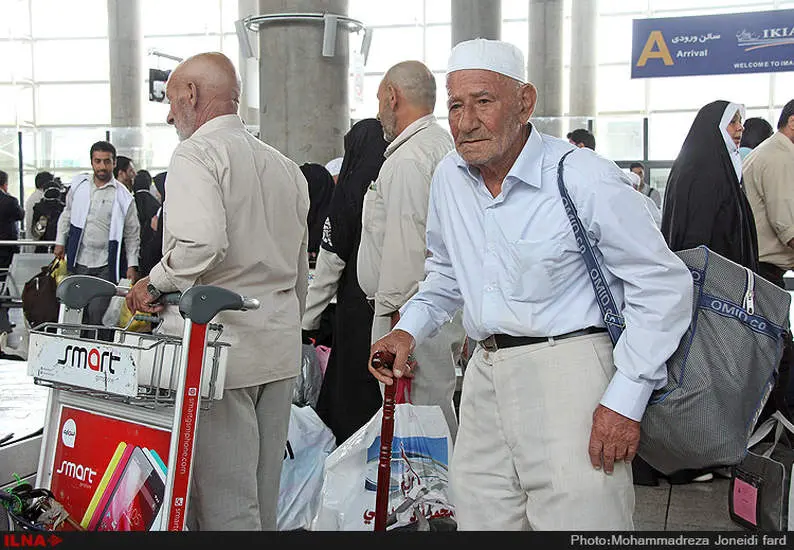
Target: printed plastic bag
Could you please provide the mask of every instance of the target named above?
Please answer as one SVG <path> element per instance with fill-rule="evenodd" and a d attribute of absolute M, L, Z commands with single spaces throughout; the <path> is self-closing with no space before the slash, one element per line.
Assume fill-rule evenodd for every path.
<path fill-rule="evenodd" d="M 320 390 L 322 382 L 322 374 L 320 370 L 320 366 L 314 346 L 310 344 L 302 344 L 301 370 L 297 378 L 293 393 L 292 403 L 300 407 L 307 406 L 316 407 L 319 397 Z"/>
<path fill-rule="evenodd" d="M 277 530 L 308 530 L 319 506 L 320 493 L 322 486 L 325 460 L 336 447 L 334 434 L 322 421 L 310 406 L 300 407 L 292 404 L 287 444 L 281 473 L 277 517 Z"/>
<path fill-rule="evenodd" d="M 448 426 L 440 407 L 399 404 L 395 406 L 394 436 L 392 446 L 391 475 L 387 530 L 455 530 L 454 511 L 448 496 L 448 467 L 453 448 Z M 319 511 L 312 524 L 312 530 L 349 531 L 372 531 L 374 524 L 382 408 L 361 428 L 330 455 L 326 461 Z"/>

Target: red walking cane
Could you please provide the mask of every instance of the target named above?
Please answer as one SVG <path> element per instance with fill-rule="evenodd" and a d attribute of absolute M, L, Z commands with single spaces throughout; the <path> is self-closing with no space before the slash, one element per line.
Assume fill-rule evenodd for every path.
<path fill-rule="evenodd" d="M 390 488 L 392 446 L 394 425 L 396 387 L 398 379 L 394 379 L 392 384 L 385 386 L 382 418 L 380 448 L 377 480 L 376 501 L 374 524 L 374 531 L 386 531 Z M 372 366 L 376 368 L 381 367 L 392 368 L 395 357 L 392 353 L 377 351 L 372 358 Z"/>

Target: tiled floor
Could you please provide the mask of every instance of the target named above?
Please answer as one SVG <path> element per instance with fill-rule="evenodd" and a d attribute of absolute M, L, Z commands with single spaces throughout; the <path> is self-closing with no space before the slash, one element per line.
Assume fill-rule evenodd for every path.
<path fill-rule="evenodd" d="M 635 486 L 636 501 L 634 518 L 636 530 L 666 531 L 743 531 L 742 527 L 732 522 L 728 513 L 728 495 L 730 480 L 722 478 L 716 478 L 710 482 L 681 485 L 671 485 L 663 479 L 658 487 Z"/>

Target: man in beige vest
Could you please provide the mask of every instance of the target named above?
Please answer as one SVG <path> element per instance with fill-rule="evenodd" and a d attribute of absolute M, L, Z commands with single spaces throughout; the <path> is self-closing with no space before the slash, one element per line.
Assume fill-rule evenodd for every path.
<path fill-rule="evenodd" d="M 171 107 L 167 122 L 175 126 L 181 142 L 175 150 L 168 169 L 168 193 L 164 208 L 164 254 L 162 260 L 133 289 L 127 300 L 131 310 L 153 311 L 150 303 L 161 293 L 184 290 L 199 284 L 219 286 L 259 300 L 262 306 L 257 311 L 220 313 L 214 321 L 224 325 L 223 340 L 230 344 L 223 398 L 199 414 L 193 477 L 188 512 L 188 528 L 202 530 L 275 530 L 280 475 L 287 434 L 294 382 L 299 370 L 301 345 L 300 324 L 308 284 L 307 219 L 309 203 L 307 182 L 296 164 L 249 133 L 237 114 L 241 86 L 232 62 L 221 53 L 204 53 L 185 60 L 172 72 L 166 88 Z M 166 331 L 181 334 L 181 320 L 174 307 L 166 309 Z"/>
<path fill-rule="evenodd" d="M 426 222 L 430 183 L 436 165 L 455 147 L 450 134 L 437 123 L 433 113 L 436 101 L 436 85 L 434 77 L 425 65 L 417 61 L 406 61 L 393 66 L 385 75 L 378 89 L 379 110 L 378 117 L 384 127 L 384 137 L 389 144 L 385 153 L 386 158 L 376 181 L 372 183 L 365 197 L 362 224 L 362 233 L 357 266 L 360 286 L 372 302 L 375 314 L 372 331 L 373 343 L 388 332 L 399 320 L 399 309 L 417 291 L 424 276 Z M 460 314 L 439 329 L 438 334 L 416 349 L 414 354 L 418 365 L 411 389 L 411 402 L 418 405 L 439 405 L 444 411 L 453 439 L 457 431 L 457 420 L 452 401 L 455 389 L 455 366 L 465 339 Z"/>

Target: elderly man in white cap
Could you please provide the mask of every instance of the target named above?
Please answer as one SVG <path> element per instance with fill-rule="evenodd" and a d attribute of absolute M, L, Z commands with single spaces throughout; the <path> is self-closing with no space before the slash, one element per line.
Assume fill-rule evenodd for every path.
<path fill-rule="evenodd" d="M 428 209 L 426 277 L 419 291 L 400 311 L 401 319 L 392 332 L 372 346 L 372 352 L 387 351 L 396 354 L 394 370 L 369 368 L 385 385 L 412 370 L 406 359 L 411 351 L 463 306 L 465 331 L 479 343 L 465 373 L 460 410 L 460 426 L 451 465 L 450 488 L 459 530 L 633 530 L 634 497 L 630 464 L 638 446 L 641 419 L 652 391 L 666 382 L 666 362 L 688 326 L 692 304 L 692 279 L 686 267 L 667 247 L 638 193 L 631 189 L 621 169 L 588 149 L 578 149 L 564 140 L 541 134 L 528 122 L 537 101 L 536 88 L 526 81 L 523 56 L 515 46 L 504 42 L 478 39 L 457 44 L 450 56 L 447 77 L 449 121 L 457 150 L 441 162 L 433 177 Z M 556 182 L 560 157 L 571 151 L 565 162 L 565 183 L 628 325 L 616 346 L 612 346 Z"/>

